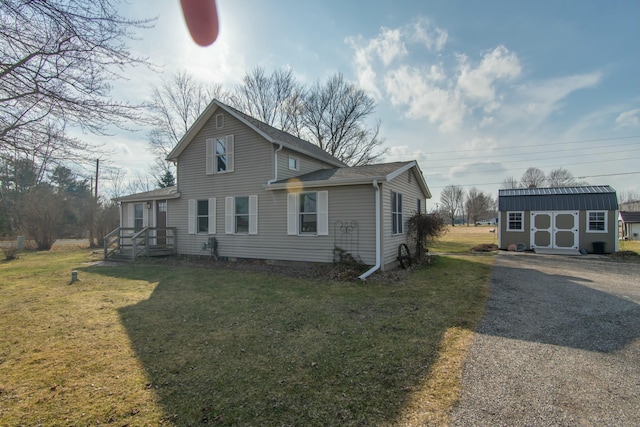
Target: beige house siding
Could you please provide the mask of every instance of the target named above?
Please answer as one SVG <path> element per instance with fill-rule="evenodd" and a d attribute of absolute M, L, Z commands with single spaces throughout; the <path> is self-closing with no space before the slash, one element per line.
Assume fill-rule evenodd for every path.
<path fill-rule="evenodd" d="M 407 243 L 407 220 L 417 212 L 417 200 L 421 199 L 421 207 L 423 214 L 426 210 L 426 199 L 417 182 L 414 169 L 410 169 L 397 177 L 390 182 L 382 185 L 382 209 L 383 233 L 382 237 L 383 243 L 383 259 L 382 266 L 384 270 L 394 268 L 398 265 L 397 259 L 398 246 L 403 243 Z M 402 213 L 403 229 L 402 233 L 396 234 L 392 234 L 391 191 L 402 194 Z M 413 255 L 415 249 L 409 245 L 409 249 Z"/>
<path fill-rule="evenodd" d="M 333 168 L 333 166 L 304 154 L 296 152 L 286 148 L 284 148 L 277 153 L 278 157 L 278 175 L 277 179 L 280 180 L 286 179 L 308 173 L 325 168 Z M 299 170 L 293 170 L 289 169 L 289 157 L 293 157 L 298 160 Z M 276 149 L 277 145 L 273 145 Z"/>
<path fill-rule="evenodd" d="M 179 199 L 168 200 L 168 226 L 177 228 L 177 240 L 178 254 L 208 255 L 209 251 L 202 248 L 209 238 L 215 237 L 218 243 L 218 256 L 230 258 L 249 258 L 317 262 L 332 262 L 336 236 L 335 229 L 337 221 L 358 221 L 358 244 L 353 244 L 354 256 L 369 264 L 375 264 L 375 231 L 373 186 L 361 186 L 314 188 L 307 191 L 328 190 L 328 236 L 287 236 L 287 193 L 283 190 L 265 190 L 266 183 L 274 177 L 274 155 L 278 146 L 268 142 L 251 129 L 230 115 L 225 114 L 223 130 L 215 128 L 215 113 L 212 119 L 207 123 L 180 155 L 178 166 Z M 225 197 L 242 197 L 258 195 L 257 224 L 257 234 L 225 234 Z M 206 175 L 206 139 L 234 134 L 234 172 L 221 174 Z M 216 234 L 188 234 L 188 203 L 190 199 L 200 200 L 216 198 Z M 285 149 L 278 151 L 279 179 L 284 179 L 289 171 L 287 158 L 290 154 L 299 159 L 300 171 L 295 171 L 296 175 L 330 166 L 305 155 Z"/>
<path fill-rule="evenodd" d="M 501 249 L 507 249 L 509 245 L 513 244 L 524 243 L 528 249 L 530 247 L 530 241 L 531 219 L 530 211 L 523 211 L 523 231 L 507 231 L 508 212 L 504 212 L 500 212 L 499 221 L 499 243 Z"/>

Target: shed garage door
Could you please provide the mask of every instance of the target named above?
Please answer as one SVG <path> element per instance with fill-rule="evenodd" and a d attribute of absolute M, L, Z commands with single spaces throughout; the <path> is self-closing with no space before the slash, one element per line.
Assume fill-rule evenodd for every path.
<path fill-rule="evenodd" d="M 540 248 L 551 249 L 578 249 L 578 228 L 579 216 L 577 211 L 539 211 L 537 212 L 531 212 L 531 233 L 530 240 L 532 249 Z"/>

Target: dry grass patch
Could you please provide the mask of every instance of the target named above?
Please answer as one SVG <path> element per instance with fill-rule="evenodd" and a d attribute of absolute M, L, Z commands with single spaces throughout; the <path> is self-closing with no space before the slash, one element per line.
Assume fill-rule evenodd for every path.
<path fill-rule="evenodd" d="M 366 425 L 391 426 L 419 420 L 443 424 L 458 394 L 460 369 L 469 339 L 484 309 L 491 257 L 439 257 L 433 265 L 412 272 L 401 281 L 344 282 L 214 268 L 134 264 L 116 267 L 80 267 L 92 257 L 89 251 L 76 249 L 46 253 L 28 253 L 16 261 L 0 264 L 0 371 L 0 420 L 7 425 L 89 425 L 130 426 L 161 425 Z M 70 270 L 78 268 L 80 281 L 69 285 Z"/>
<path fill-rule="evenodd" d="M 433 252 L 456 253 L 465 253 L 470 251 L 475 247 L 494 245 L 498 243 L 496 228 L 495 226 L 457 226 L 453 227 L 449 226 L 447 233 L 431 245 L 428 249 Z M 496 230 L 492 232 L 489 230 Z"/>

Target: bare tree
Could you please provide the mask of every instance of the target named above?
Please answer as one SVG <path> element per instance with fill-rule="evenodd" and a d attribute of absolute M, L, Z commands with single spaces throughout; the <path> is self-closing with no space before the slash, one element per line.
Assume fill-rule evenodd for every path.
<path fill-rule="evenodd" d="M 465 205 L 469 219 L 469 223 L 473 222 L 474 224 L 481 219 L 486 219 L 495 209 L 495 202 L 491 196 L 473 187 L 468 192 Z"/>
<path fill-rule="evenodd" d="M 440 196 L 441 210 L 443 212 L 450 218 L 452 226 L 455 226 L 455 218 L 462 213 L 465 193 L 464 189 L 460 186 L 450 185 L 443 189 Z"/>
<path fill-rule="evenodd" d="M 147 119 L 152 124 L 152 129 L 149 135 L 149 147 L 158 159 L 156 166 L 159 170 L 159 176 L 168 171 L 173 172 L 171 165 L 165 161 L 167 156 L 214 98 L 224 101 L 229 97 L 220 84 L 205 84 L 196 80 L 193 76 L 186 71 L 180 71 L 167 80 L 163 80 L 160 85 L 153 87 L 152 91 L 151 100 L 147 105 L 148 112 Z"/>
<path fill-rule="evenodd" d="M 546 181 L 546 177 L 543 171 L 539 169 L 534 167 L 529 167 L 524 173 L 521 178 L 521 187 L 526 188 L 532 188 L 543 187 Z"/>
<path fill-rule="evenodd" d="M 342 74 L 336 74 L 324 83 L 317 82 L 311 89 L 306 99 L 304 114 L 305 135 L 309 136 L 311 141 L 315 143 L 323 149 L 344 162 L 352 166 L 371 164 L 383 157 L 387 150 L 379 150 L 383 142 L 379 135 L 380 121 L 372 127 L 366 126 L 366 120 L 375 110 L 375 101 L 363 90 L 344 80 Z"/>
<path fill-rule="evenodd" d="M 514 189 L 519 188 L 520 184 L 518 180 L 512 176 L 511 176 L 504 179 L 502 185 L 502 189 Z"/>
<path fill-rule="evenodd" d="M 581 184 L 573 175 L 569 170 L 563 168 L 559 168 L 551 171 L 547 176 L 547 185 L 550 187 L 565 187 L 581 185 Z"/>
<path fill-rule="evenodd" d="M 302 124 L 300 119 L 304 96 L 304 89 L 296 80 L 291 69 L 279 69 L 273 72 L 270 76 L 266 75 L 264 68 L 258 67 L 244 75 L 242 84 L 237 86 L 231 99 L 232 105 L 249 115 L 269 125 L 300 137 Z"/>
<path fill-rule="evenodd" d="M 47 140 L 53 127 L 63 131 L 66 125 L 73 125 L 95 133 L 104 133 L 107 125 L 121 125 L 138 116 L 136 107 L 112 100 L 110 96 L 111 82 L 123 78 L 123 71 L 133 65 L 146 64 L 145 59 L 131 54 L 125 42 L 135 36 L 134 31 L 149 27 L 151 20 L 133 21 L 119 15 L 111 0 L 52 0 L 42 1 L 2 0 L 0 14 L 0 143 L 0 155 L 33 152 L 38 149 L 39 141 Z M 78 141 L 64 136 L 64 132 L 55 139 L 57 156 L 83 155 L 85 146 Z"/>

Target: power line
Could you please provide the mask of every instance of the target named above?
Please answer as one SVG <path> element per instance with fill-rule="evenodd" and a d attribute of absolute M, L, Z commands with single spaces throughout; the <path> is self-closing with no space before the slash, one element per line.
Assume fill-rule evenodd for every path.
<path fill-rule="evenodd" d="M 488 151 L 501 150 L 516 149 L 532 147 L 551 146 L 565 145 L 581 143 L 599 142 L 640 138 L 640 135 L 633 136 L 620 137 L 606 138 L 592 139 L 550 143 L 538 144 L 533 144 L 521 145 L 514 147 L 501 147 L 483 148 L 473 149 L 467 150 L 471 152 L 480 151 Z M 448 151 L 430 151 L 429 154 L 448 154 L 457 153 L 461 150 L 452 150 Z"/>
<path fill-rule="evenodd" d="M 509 163 L 521 163 L 525 162 L 529 163 L 535 161 L 543 161 L 559 159 L 567 158 L 586 157 L 599 155 L 606 154 L 612 154 L 608 152 L 602 153 L 573 154 L 566 156 L 557 156 L 550 158 L 528 158 L 520 160 L 510 160 Z M 440 169 L 452 167 L 459 166 L 459 163 L 452 164 L 445 165 L 439 166 L 433 166 L 429 169 Z M 631 152 L 640 151 L 640 148 L 637 148 L 629 150 L 624 150 L 616 151 L 615 154 L 626 153 Z M 536 153 L 524 153 L 518 155 L 534 154 Z M 486 164 L 492 164 L 490 163 L 483 163 Z"/>

